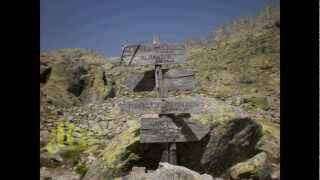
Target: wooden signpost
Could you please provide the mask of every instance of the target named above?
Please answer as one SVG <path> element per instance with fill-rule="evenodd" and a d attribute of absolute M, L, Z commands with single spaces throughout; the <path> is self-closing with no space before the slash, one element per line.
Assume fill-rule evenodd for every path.
<path fill-rule="evenodd" d="M 178 118 L 175 114 L 182 113 L 197 113 L 202 111 L 202 100 L 198 97 L 191 97 L 183 98 L 167 97 L 167 91 L 178 90 L 191 90 L 195 88 L 195 83 L 192 70 L 188 68 L 162 69 L 162 65 L 167 64 L 181 64 L 186 63 L 186 49 L 184 45 L 160 44 L 159 39 L 155 38 L 152 45 L 132 45 L 124 47 L 121 59 L 121 62 L 128 65 L 155 65 L 154 71 L 148 71 L 142 74 L 136 74 L 128 78 L 126 85 L 130 90 L 137 91 L 150 91 L 155 90 L 157 93 L 157 98 L 150 98 L 130 99 L 119 104 L 120 109 L 126 112 L 135 114 L 148 113 L 155 113 L 159 114 L 159 118 L 141 118 L 140 143 L 160 143 L 164 146 L 161 157 L 161 161 L 173 164 L 177 164 L 176 149 L 176 142 L 186 142 L 199 141 L 209 132 L 209 128 L 198 122 L 187 119 Z"/>

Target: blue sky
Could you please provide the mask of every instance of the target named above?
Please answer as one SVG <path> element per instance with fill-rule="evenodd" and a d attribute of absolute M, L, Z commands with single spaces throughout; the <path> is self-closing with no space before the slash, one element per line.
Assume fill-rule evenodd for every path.
<path fill-rule="evenodd" d="M 273 1 L 271 0 L 40 0 L 40 41 L 41 51 L 46 51 L 64 48 L 89 48 L 94 50 L 107 56 L 120 56 L 121 43 L 138 43 L 144 41 L 151 41 L 154 34 L 160 35 L 161 42 L 182 42 L 187 39 L 194 38 L 204 38 L 212 31 L 223 24 L 224 22 L 236 19 L 242 16 L 247 16 L 254 15 L 257 11 Z"/>

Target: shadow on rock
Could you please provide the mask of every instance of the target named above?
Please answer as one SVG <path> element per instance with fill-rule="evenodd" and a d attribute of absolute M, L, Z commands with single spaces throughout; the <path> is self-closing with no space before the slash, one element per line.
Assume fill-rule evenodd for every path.
<path fill-rule="evenodd" d="M 228 169 L 234 165 L 251 157 L 258 153 L 258 150 L 254 147 L 262 136 L 262 128 L 259 124 L 252 120 L 248 118 L 242 119 L 235 119 L 227 122 L 227 123 L 219 125 L 215 125 L 212 129 L 209 135 L 205 137 L 202 141 L 198 142 L 186 143 L 179 143 L 177 147 L 178 153 L 178 161 L 179 165 L 181 165 L 197 171 L 197 172 L 210 174 L 214 176 L 220 176 L 224 174 Z"/>

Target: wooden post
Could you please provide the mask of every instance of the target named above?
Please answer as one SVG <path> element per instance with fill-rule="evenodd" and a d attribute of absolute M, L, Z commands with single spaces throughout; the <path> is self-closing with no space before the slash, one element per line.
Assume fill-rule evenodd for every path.
<path fill-rule="evenodd" d="M 155 65 L 155 79 L 156 85 L 157 97 L 162 98 L 164 97 L 163 88 L 163 79 L 161 65 Z"/>
<path fill-rule="evenodd" d="M 176 164 L 177 163 L 176 158 L 176 143 L 172 142 L 174 143 L 163 143 L 163 150 L 161 156 L 161 162 L 168 162 L 172 164 Z M 157 96 L 160 98 L 165 98 L 167 94 L 165 91 L 165 89 L 163 80 L 163 76 L 162 65 L 158 64 L 156 64 L 155 67 L 155 77 Z M 158 36 L 154 36 L 153 40 L 153 44 L 156 45 L 160 44 L 160 39 Z M 164 114 L 159 114 L 160 117 L 167 116 L 165 117 L 169 117 L 168 115 Z"/>

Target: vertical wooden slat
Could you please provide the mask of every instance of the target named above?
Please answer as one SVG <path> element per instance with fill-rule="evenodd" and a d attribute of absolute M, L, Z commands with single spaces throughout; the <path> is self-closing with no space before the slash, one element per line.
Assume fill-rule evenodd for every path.
<path fill-rule="evenodd" d="M 170 143 L 169 144 L 169 153 L 170 151 L 169 158 L 169 162 L 172 164 L 177 164 L 176 149 L 176 143 L 174 142 Z"/>
<path fill-rule="evenodd" d="M 161 64 L 156 64 L 155 67 L 155 72 L 156 86 L 158 97 L 163 98 L 165 98 L 167 94 L 165 91 L 166 89 L 165 87 L 164 89 L 163 73 Z M 162 153 L 161 160 L 161 161 L 166 162 L 168 162 L 172 164 L 176 164 L 176 158 L 175 149 L 173 154 L 171 151 L 172 150 L 176 148 L 176 147 L 175 143 L 171 143 L 170 146 L 168 143 L 164 143 L 164 149 Z M 154 46 L 155 46 L 160 44 L 160 40 L 159 36 L 154 36 L 153 41 Z M 160 114 L 159 116 L 161 117 L 165 116 L 169 118 L 171 118 L 170 117 L 164 114 Z M 172 149 L 171 147 L 172 145 Z"/>

